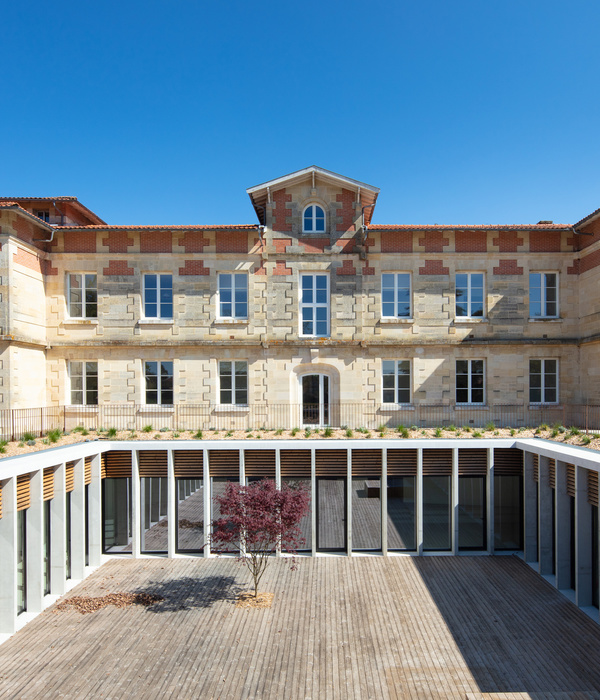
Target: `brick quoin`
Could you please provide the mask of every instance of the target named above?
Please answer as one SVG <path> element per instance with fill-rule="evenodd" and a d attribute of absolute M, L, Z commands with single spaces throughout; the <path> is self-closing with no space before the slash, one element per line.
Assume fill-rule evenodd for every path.
<path fill-rule="evenodd" d="M 492 244 L 499 247 L 499 252 L 504 253 L 517 252 L 519 246 L 523 246 L 524 240 L 519 234 L 519 232 L 511 230 L 505 231 L 500 230 L 498 234 L 498 237 L 493 239 Z"/>
<path fill-rule="evenodd" d="M 369 247 L 375 246 L 375 238 L 373 237 L 367 237 L 364 242 L 364 245 L 367 252 L 371 248 Z M 412 241 L 411 243 L 411 252 L 412 250 Z"/>
<path fill-rule="evenodd" d="M 341 239 L 337 240 L 335 245 L 340 247 L 342 253 L 351 253 L 354 251 L 354 247 L 355 243 L 354 238 L 349 239 Z"/>
<path fill-rule="evenodd" d="M 580 259 L 574 261 L 574 266 L 567 269 L 567 274 L 580 274 L 600 266 L 600 250 L 597 250 Z"/>
<path fill-rule="evenodd" d="M 254 272 L 255 275 L 266 275 L 267 273 L 266 269 L 264 266 L 264 261 L 260 261 L 260 262 L 255 269 Z"/>
<path fill-rule="evenodd" d="M 210 268 L 207 267 L 205 268 L 202 260 L 185 260 L 184 267 L 179 267 L 179 275 L 182 276 L 190 275 L 202 276 L 206 276 L 210 274 Z"/>
<path fill-rule="evenodd" d="M 208 238 L 205 238 L 203 231 L 195 231 L 186 231 L 180 241 L 180 245 L 184 247 L 186 253 L 199 253 L 204 252 L 204 247 L 209 245 L 210 242 Z"/>
<path fill-rule="evenodd" d="M 487 252 L 487 231 L 471 230 L 457 230 L 455 236 L 455 251 L 458 253 L 481 252 Z"/>
<path fill-rule="evenodd" d="M 337 275 L 356 275 L 356 270 L 353 264 L 353 260 L 344 260 L 341 267 L 338 267 L 336 270 Z"/>
<path fill-rule="evenodd" d="M 17 215 L 13 222 L 13 226 L 17 234 L 17 237 L 29 243 L 33 243 L 35 229 L 32 223 L 28 221 Z M 50 235 L 45 235 L 44 237 L 48 238 Z"/>
<path fill-rule="evenodd" d="M 18 248 L 17 251 L 13 255 L 13 262 L 27 268 L 39 273 L 42 274 L 41 261 L 38 256 L 24 249 Z"/>
<path fill-rule="evenodd" d="M 493 268 L 493 275 L 523 275 L 523 268 L 517 265 L 517 260 L 512 259 L 508 260 L 499 260 L 499 266 Z"/>
<path fill-rule="evenodd" d="M 390 232 L 381 232 L 381 253 L 413 253 L 413 231 L 390 231 Z"/>
<path fill-rule="evenodd" d="M 292 245 L 292 240 L 288 238 L 284 239 L 272 239 L 275 247 L 276 253 L 284 254 L 286 251 L 286 247 Z"/>
<path fill-rule="evenodd" d="M 578 249 L 582 249 L 586 248 L 600 240 L 600 219 L 598 219 L 593 222 L 583 227 L 581 231 L 586 234 L 592 234 L 590 235 L 580 235 L 576 237 L 578 240 Z"/>
<path fill-rule="evenodd" d="M 443 266 L 443 261 L 435 260 L 426 260 L 424 267 L 419 268 L 419 275 L 449 275 L 449 268 Z"/>
<path fill-rule="evenodd" d="M 45 275 L 58 275 L 58 269 L 52 266 L 51 260 L 43 260 L 43 259 L 39 262 L 41 263 L 42 273 Z"/>
<path fill-rule="evenodd" d="M 529 240 L 529 246 L 530 252 L 560 252 L 561 248 L 561 236 L 560 232 L 544 231 L 530 231 Z"/>
<path fill-rule="evenodd" d="M 363 267 L 362 270 L 362 275 L 365 276 L 374 275 L 375 273 L 375 268 L 373 267 L 369 267 L 367 262 L 367 266 Z"/>
<path fill-rule="evenodd" d="M 274 218 L 273 225 L 273 230 L 284 232 L 291 231 L 292 227 L 291 223 L 287 222 L 287 217 L 291 217 L 292 213 L 291 208 L 286 208 L 286 203 L 291 202 L 292 198 L 291 194 L 286 194 L 285 188 L 273 193 L 274 206 L 273 211 Z"/>
<path fill-rule="evenodd" d="M 286 266 L 286 262 L 284 261 L 278 260 L 273 270 L 273 276 L 283 276 L 292 275 L 292 270 Z"/>
<path fill-rule="evenodd" d="M 140 233 L 140 253 L 172 253 L 172 231 L 144 231 Z"/>
<path fill-rule="evenodd" d="M 128 246 L 133 246 L 134 242 L 133 238 L 130 238 L 128 232 L 120 230 L 112 230 L 108 232 L 107 237 L 102 239 L 102 245 L 108 247 L 110 253 L 128 253 Z"/>
<path fill-rule="evenodd" d="M 96 231 L 64 231 L 64 252 L 69 253 L 96 253 Z"/>
<path fill-rule="evenodd" d="M 579 275 L 580 273 L 580 267 L 581 260 L 579 259 L 574 259 L 573 261 L 573 265 L 568 267 L 567 270 L 567 274 L 572 275 Z"/>
<path fill-rule="evenodd" d="M 123 276 L 134 275 L 134 269 L 127 266 L 127 261 L 123 260 L 109 260 L 109 266 L 103 269 L 103 274 L 106 276 Z"/>
<path fill-rule="evenodd" d="M 218 231 L 216 237 L 216 253 L 237 253 L 248 254 L 248 233 L 245 231 L 235 232 L 237 231 Z"/>
<path fill-rule="evenodd" d="M 425 252 L 430 253 L 434 252 L 439 253 L 443 252 L 443 248 L 449 245 L 449 238 L 445 238 L 443 231 L 434 230 L 424 232 L 424 236 L 419 239 L 419 245 L 425 247 Z"/>
<path fill-rule="evenodd" d="M 336 231 L 340 232 L 355 231 L 354 218 L 354 193 L 351 191 L 346 189 L 342 189 L 342 193 L 336 195 L 336 202 L 343 204 L 337 211 L 338 216 L 341 216 L 342 222 L 336 224 Z"/>
<path fill-rule="evenodd" d="M 323 253 L 325 247 L 330 245 L 330 238 L 309 238 L 304 239 L 300 238 L 298 241 L 299 245 L 301 245 L 306 253 Z"/>

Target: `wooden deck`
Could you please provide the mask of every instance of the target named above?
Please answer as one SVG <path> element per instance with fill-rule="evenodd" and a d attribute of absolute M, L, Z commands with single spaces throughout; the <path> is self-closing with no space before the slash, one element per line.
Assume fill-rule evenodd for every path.
<path fill-rule="evenodd" d="M 266 611 L 234 608 L 235 594 L 250 582 L 246 571 L 232 558 L 111 560 L 68 595 L 99 595 L 119 591 L 144 591 L 162 594 L 167 599 L 151 608 L 107 608 L 90 615 L 48 610 L 0 647 L 0 698 L 109 698 L 296 699 L 505 698 L 600 698 L 600 628 L 515 557 L 441 557 L 437 558 L 324 557 L 300 559 L 299 569 L 291 573 L 283 560 L 273 560 L 261 588 L 275 592 L 274 606 Z"/>

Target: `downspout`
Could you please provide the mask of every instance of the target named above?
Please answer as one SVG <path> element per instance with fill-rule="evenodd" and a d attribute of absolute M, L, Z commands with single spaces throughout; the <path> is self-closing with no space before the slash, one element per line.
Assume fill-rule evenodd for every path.
<path fill-rule="evenodd" d="M 264 246 L 263 234 L 266 227 L 266 208 L 261 205 L 255 204 L 254 203 L 254 207 L 262 210 L 265 224 L 259 224 L 257 225 L 260 243 L 261 243 L 261 247 L 265 247 Z"/>
<path fill-rule="evenodd" d="M 361 245 L 365 245 L 367 234 L 367 227 L 364 221 L 364 213 L 366 209 L 373 208 L 375 207 L 375 203 L 363 206 L 361 210 L 362 226 L 362 238 Z"/>

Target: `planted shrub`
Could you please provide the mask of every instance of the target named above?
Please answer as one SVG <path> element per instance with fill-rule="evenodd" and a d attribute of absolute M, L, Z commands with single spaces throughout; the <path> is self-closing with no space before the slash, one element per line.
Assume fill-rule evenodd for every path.
<path fill-rule="evenodd" d="M 283 434 L 283 430 L 282 428 L 278 428 L 275 432 L 275 436 L 276 435 L 278 436 Z"/>
<path fill-rule="evenodd" d="M 62 434 L 60 429 L 56 428 L 57 429 L 50 430 L 48 431 L 47 436 L 48 440 L 52 443 L 57 443 L 60 438 Z"/>
<path fill-rule="evenodd" d="M 475 431 L 473 434 L 473 438 L 481 438 L 482 436 L 482 435 L 479 431 Z"/>
<path fill-rule="evenodd" d="M 31 440 L 27 440 L 26 443 L 29 446 L 35 446 L 36 444 L 36 443 L 35 439 L 29 439 Z"/>
<path fill-rule="evenodd" d="M 203 439 L 203 434 L 202 430 L 199 429 L 193 436 L 196 439 Z"/>
<path fill-rule="evenodd" d="M 153 431 L 153 426 L 151 425 L 147 425 L 142 428 L 142 432 L 149 433 Z"/>
<path fill-rule="evenodd" d="M 160 428 L 160 432 L 168 432 L 169 430 L 169 428 L 165 426 L 164 426 Z"/>
<path fill-rule="evenodd" d="M 576 436 L 580 434 L 580 430 L 577 427 L 573 426 L 572 426 L 569 431 L 569 434 L 572 436 Z"/>
<path fill-rule="evenodd" d="M 494 431 L 496 427 L 494 423 L 494 422 L 491 421 L 487 423 L 485 427 L 485 431 L 490 432 Z"/>
<path fill-rule="evenodd" d="M 326 427 L 324 431 L 324 437 L 328 438 L 332 436 L 333 432 L 332 428 L 330 427 Z"/>
<path fill-rule="evenodd" d="M 353 432 L 351 429 L 347 428 L 345 432 L 346 437 L 348 438 L 352 438 L 353 436 Z"/>
<path fill-rule="evenodd" d="M 116 437 L 117 435 L 117 429 L 113 427 L 110 427 L 106 432 L 107 437 L 111 439 Z"/>
<path fill-rule="evenodd" d="M 442 428 L 438 427 L 436 427 L 434 433 L 435 437 L 438 438 L 442 437 Z"/>
<path fill-rule="evenodd" d="M 25 432 L 22 437 L 22 441 L 26 442 L 27 443 L 31 441 L 35 441 L 35 439 L 34 435 L 30 432 Z"/>
<path fill-rule="evenodd" d="M 4 453 L 6 452 L 6 448 L 7 442 L 6 440 L 0 440 L 0 453 Z"/>
<path fill-rule="evenodd" d="M 295 427 L 291 430 L 291 435 L 294 436 L 299 432 L 299 428 Z"/>
<path fill-rule="evenodd" d="M 592 439 L 589 435 L 583 435 L 581 439 L 581 444 L 583 445 L 589 445 Z"/>

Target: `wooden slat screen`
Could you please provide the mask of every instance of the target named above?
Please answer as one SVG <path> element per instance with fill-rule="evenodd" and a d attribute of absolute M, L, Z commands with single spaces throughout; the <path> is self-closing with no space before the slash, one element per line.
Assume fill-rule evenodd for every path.
<path fill-rule="evenodd" d="M 387 454 L 387 472 L 388 476 L 416 476 L 417 472 L 418 453 L 416 449 L 388 449 Z"/>
<path fill-rule="evenodd" d="M 597 472 L 588 469 L 588 503 L 594 506 L 599 507 L 599 476 Z"/>
<path fill-rule="evenodd" d="M 382 473 L 382 465 L 383 461 L 382 454 L 382 450 L 374 449 L 369 450 L 365 449 L 353 449 L 351 454 L 352 464 L 352 477 L 380 477 Z"/>
<path fill-rule="evenodd" d="M 105 457 L 104 474 L 105 478 L 130 478 L 132 474 L 132 455 L 131 451 L 122 451 L 118 450 L 104 453 L 103 457 Z"/>
<path fill-rule="evenodd" d="M 311 450 L 281 450 L 280 455 L 280 465 L 282 478 L 287 477 L 287 478 L 294 477 L 310 478 L 311 474 Z"/>
<path fill-rule="evenodd" d="M 316 450 L 315 455 L 316 476 L 336 476 L 343 477 L 347 476 L 347 450 L 327 449 L 329 450 Z"/>
<path fill-rule="evenodd" d="M 487 449 L 459 449 L 458 456 L 458 471 L 459 475 L 470 476 L 487 475 Z"/>
<path fill-rule="evenodd" d="M 502 476 L 523 476 L 523 452 L 515 448 L 494 448 L 494 474 Z"/>
<path fill-rule="evenodd" d="M 266 477 L 275 478 L 276 468 L 276 455 L 275 450 L 244 450 L 244 463 L 245 475 L 248 477 Z"/>
<path fill-rule="evenodd" d="M 166 450 L 141 450 L 138 455 L 138 462 L 139 474 L 141 478 L 167 478 L 168 458 Z"/>
<path fill-rule="evenodd" d="M 536 453 L 533 456 L 533 472 L 534 480 L 535 482 L 539 482 L 539 457 Z"/>
<path fill-rule="evenodd" d="M 423 449 L 423 475 L 452 475 L 452 449 Z"/>
<path fill-rule="evenodd" d="M 569 496 L 574 498 L 576 489 L 575 480 L 575 467 L 571 464 L 566 464 L 566 491 Z"/>
<path fill-rule="evenodd" d="M 92 480 L 92 456 L 85 457 L 84 483 L 85 485 L 89 485 Z"/>
<path fill-rule="evenodd" d="M 25 510 L 30 507 L 30 482 L 31 474 L 26 474 L 17 476 L 17 511 Z"/>
<path fill-rule="evenodd" d="M 101 456 L 101 479 L 105 479 L 106 477 L 106 453 L 102 453 Z"/>
<path fill-rule="evenodd" d="M 209 450 L 209 470 L 210 476 L 221 477 L 232 477 L 239 480 L 239 450 Z"/>
<path fill-rule="evenodd" d="M 203 452 L 200 450 L 174 450 L 174 473 L 176 478 L 190 478 L 203 479 Z"/>
<path fill-rule="evenodd" d="M 50 467 L 43 470 L 43 501 L 51 500 L 54 496 L 54 479 L 55 467 Z"/>
<path fill-rule="evenodd" d="M 74 490 L 74 470 L 75 462 L 73 461 L 67 463 L 66 466 L 65 476 L 66 484 L 66 493 L 70 492 Z"/>
<path fill-rule="evenodd" d="M 549 485 L 551 489 L 555 489 L 556 483 L 556 464 L 554 459 L 549 459 L 549 468 L 548 473 L 549 481 Z"/>

